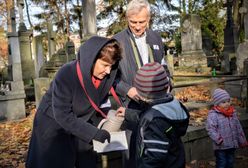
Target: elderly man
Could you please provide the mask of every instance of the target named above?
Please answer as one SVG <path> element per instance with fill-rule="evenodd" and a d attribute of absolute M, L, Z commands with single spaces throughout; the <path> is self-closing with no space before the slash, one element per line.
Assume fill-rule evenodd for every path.
<path fill-rule="evenodd" d="M 133 80 L 137 70 L 142 66 L 147 63 L 152 62 L 158 62 L 165 66 L 164 55 L 164 46 L 161 38 L 159 34 L 155 32 L 148 28 L 150 19 L 150 7 L 149 3 L 145 0 L 132 0 L 127 7 L 126 16 L 128 23 L 128 28 L 117 34 L 113 37 L 120 42 L 122 47 L 124 51 L 124 57 L 120 63 L 120 67 L 121 75 L 120 81 L 117 85 L 117 92 L 120 96 L 125 105 L 133 108 L 137 108 L 140 106 L 136 102 L 143 98 L 137 93 L 136 88 L 132 86 Z M 129 104 L 130 99 L 136 101 L 130 104 Z"/>
<path fill-rule="evenodd" d="M 128 23 L 128 28 L 119 33 L 113 37 L 118 40 L 122 47 L 124 56 L 119 65 L 120 74 L 121 74 L 120 78 L 116 86 L 116 90 L 125 106 L 129 107 L 129 108 L 141 110 L 141 107 L 139 103 L 143 98 L 141 95 L 139 95 L 135 87 L 132 86 L 135 75 L 138 69 L 147 63 L 152 62 L 158 62 L 165 66 L 164 55 L 164 49 L 163 45 L 162 40 L 159 34 L 149 29 L 150 13 L 150 7 L 149 3 L 145 0 L 132 0 L 127 7 L 126 16 Z M 124 120 L 123 128 L 133 131 L 130 139 L 130 134 L 128 134 L 129 140 L 129 155 L 128 162 L 125 162 L 125 167 L 135 167 L 135 151 L 136 131 L 137 125 L 130 120 Z M 133 113 L 135 118 L 138 111 Z M 129 131 L 126 132 L 130 133 Z"/>

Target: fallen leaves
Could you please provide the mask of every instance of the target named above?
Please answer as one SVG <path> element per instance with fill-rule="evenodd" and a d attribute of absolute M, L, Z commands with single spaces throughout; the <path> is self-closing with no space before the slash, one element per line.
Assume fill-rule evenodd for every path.
<path fill-rule="evenodd" d="M 175 97 L 180 100 L 180 99 L 184 98 L 182 99 L 187 99 L 187 101 L 201 101 L 206 102 L 211 101 L 211 96 L 210 92 L 209 87 L 205 86 L 191 86 L 193 87 L 188 87 L 177 93 L 176 93 Z"/>
<path fill-rule="evenodd" d="M 198 85 L 200 86 L 194 86 L 185 88 L 180 91 L 181 92 L 176 93 L 175 97 L 184 103 L 189 102 L 204 103 L 210 103 L 211 101 L 211 92 L 208 86 Z M 210 108 L 207 104 L 206 105 L 206 107 L 203 107 L 190 111 L 190 120 L 189 125 L 194 126 L 200 126 L 204 125 L 205 121 L 207 118 L 208 112 Z M 235 98 L 231 98 L 231 104 L 235 106 L 239 106 L 243 107 L 243 103 L 238 99 L 234 97 Z"/>
<path fill-rule="evenodd" d="M 31 130 L 33 121 L 34 113 L 35 115 L 35 106 L 31 103 L 30 103 L 26 105 L 27 107 L 26 109 L 29 114 L 29 116 L 23 119 L 14 121 L 7 121 L 0 123 L 0 167 L 3 168 L 24 168 L 25 166 L 25 161 L 27 153 L 28 146 L 31 134 Z"/>
<path fill-rule="evenodd" d="M 204 125 L 205 121 L 207 118 L 208 113 L 209 109 L 210 108 L 204 107 L 206 108 L 201 108 L 197 110 L 194 110 L 190 111 L 190 118 L 189 125 L 196 126 L 200 126 Z"/>

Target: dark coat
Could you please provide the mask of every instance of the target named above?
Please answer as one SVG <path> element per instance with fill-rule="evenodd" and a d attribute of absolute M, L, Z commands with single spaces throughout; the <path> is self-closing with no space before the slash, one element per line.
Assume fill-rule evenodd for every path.
<path fill-rule="evenodd" d="M 117 85 L 116 88 L 117 93 L 119 94 L 124 102 L 126 102 L 126 97 L 128 90 L 132 87 L 133 81 L 134 78 L 138 69 L 135 58 L 133 49 L 130 40 L 130 38 L 134 39 L 134 38 L 129 28 L 128 28 L 115 35 L 114 38 L 118 40 L 122 47 L 124 51 L 123 52 L 123 58 L 120 62 L 120 64 L 119 68 L 121 76 L 120 75 L 120 80 Z M 149 29 L 147 29 L 146 34 L 147 34 L 146 39 L 147 44 L 150 46 L 153 52 L 154 60 L 156 62 L 161 63 L 161 61 L 164 57 L 164 46 L 161 39 L 160 35 L 156 32 Z"/>
<path fill-rule="evenodd" d="M 59 69 L 48 91 L 43 97 L 34 119 L 33 130 L 29 148 L 26 166 L 28 168 L 72 168 L 77 167 L 92 168 L 96 167 L 96 154 L 92 149 L 92 141 L 98 130 L 97 126 L 99 122 L 103 117 L 93 109 L 86 95 L 79 82 L 76 71 L 76 61 L 71 62 L 66 64 Z M 84 84 L 88 94 L 98 107 L 106 98 L 110 89 L 113 84 L 116 75 L 118 63 L 113 67 L 111 73 L 103 79 L 98 89 L 95 88 L 91 79 L 91 71 L 98 54 L 101 49 L 110 39 L 95 36 L 84 43 L 80 48 L 78 55 L 80 63 L 80 68 L 83 75 Z"/>
<path fill-rule="evenodd" d="M 137 167 L 140 168 L 185 168 L 185 153 L 183 144 L 181 140 L 181 136 L 185 135 L 188 126 L 189 120 L 189 114 L 186 108 L 180 103 L 175 99 L 172 96 L 168 95 L 163 101 L 153 105 L 144 112 L 140 120 L 138 128 L 136 145 Z"/>

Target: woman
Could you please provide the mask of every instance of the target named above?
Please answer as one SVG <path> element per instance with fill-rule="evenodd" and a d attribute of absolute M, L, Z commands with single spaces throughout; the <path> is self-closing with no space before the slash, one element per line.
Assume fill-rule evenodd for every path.
<path fill-rule="evenodd" d="M 105 130 L 101 130 L 96 127 L 102 118 L 103 119 L 105 114 L 98 113 L 92 105 L 92 101 L 98 107 L 108 99 L 108 93 L 114 82 L 119 61 L 121 58 L 121 53 L 119 45 L 116 40 L 94 36 L 85 42 L 80 48 L 78 55 L 78 60 L 70 62 L 61 67 L 47 92 L 43 97 L 34 119 L 33 130 L 29 148 L 26 166 L 28 168 L 78 168 L 87 167 L 92 168 L 96 167 L 97 156 L 92 147 L 92 139 L 102 142 L 106 140 L 110 141 L 110 134 Z M 82 79 L 80 84 L 80 76 Z"/>

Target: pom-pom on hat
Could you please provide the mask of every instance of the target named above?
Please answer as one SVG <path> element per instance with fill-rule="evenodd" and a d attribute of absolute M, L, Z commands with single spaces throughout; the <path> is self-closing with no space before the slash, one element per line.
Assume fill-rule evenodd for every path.
<path fill-rule="evenodd" d="M 163 66 L 156 62 L 152 62 L 154 63 L 148 63 L 143 66 L 137 71 L 134 81 L 134 88 L 135 86 L 139 94 L 143 97 L 147 99 L 159 99 L 163 97 L 167 94 L 166 90 L 170 84 L 169 81 L 169 79 L 165 70 Z"/>
<path fill-rule="evenodd" d="M 222 89 L 219 88 L 215 90 L 212 96 L 213 103 L 214 105 L 218 105 L 223 102 L 227 100 L 230 100 L 230 96 L 227 91 L 226 91 Z"/>

